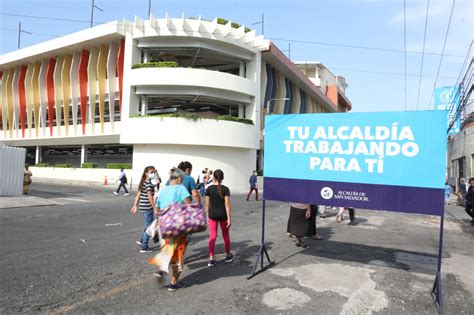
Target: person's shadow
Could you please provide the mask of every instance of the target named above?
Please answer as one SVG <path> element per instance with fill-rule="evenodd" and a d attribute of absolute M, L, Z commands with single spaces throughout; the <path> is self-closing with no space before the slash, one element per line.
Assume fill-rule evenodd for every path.
<path fill-rule="evenodd" d="M 202 284 L 226 277 L 243 276 L 249 276 L 257 258 L 257 254 L 260 248 L 260 244 L 250 245 L 256 241 L 250 240 L 245 240 L 238 242 L 232 242 L 232 251 L 235 257 L 234 261 L 230 263 L 226 263 L 223 255 L 217 254 L 217 264 L 213 267 L 208 267 L 209 252 L 207 246 L 194 249 L 186 259 L 185 264 L 185 271 L 181 279 L 188 287 Z M 226 253 L 222 244 L 216 244 L 215 253 Z M 271 250 L 272 242 L 265 242 L 267 250 Z M 189 271 L 185 272 L 187 268 Z"/>

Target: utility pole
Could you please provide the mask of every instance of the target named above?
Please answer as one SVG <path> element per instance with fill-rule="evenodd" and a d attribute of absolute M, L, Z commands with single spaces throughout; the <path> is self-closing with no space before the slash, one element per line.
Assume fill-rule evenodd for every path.
<path fill-rule="evenodd" d="M 286 50 L 282 50 L 283 52 L 287 52 L 288 54 L 288 59 L 291 59 L 291 42 L 289 42 L 288 45 L 288 49 Z"/>
<path fill-rule="evenodd" d="M 91 11 L 91 21 L 90 25 L 91 29 L 93 26 L 94 10 L 95 9 L 97 9 L 103 12 L 105 11 L 103 10 L 97 6 L 95 4 L 95 0 L 92 0 Z"/>
<path fill-rule="evenodd" d="M 252 25 L 256 25 L 261 24 L 261 35 L 264 35 L 264 13 L 262 13 L 262 17 L 261 21 L 250 24 Z"/>
<path fill-rule="evenodd" d="M 149 0 L 148 3 L 148 17 L 151 18 L 151 0 Z"/>
<path fill-rule="evenodd" d="M 21 43 L 21 32 L 26 33 L 31 35 L 31 33 L 27 31 L 23 30 L 22 30 L 21 26 L 21 22 L 19 22 L 18 35 L 18 49 L 20 49 Z"/>

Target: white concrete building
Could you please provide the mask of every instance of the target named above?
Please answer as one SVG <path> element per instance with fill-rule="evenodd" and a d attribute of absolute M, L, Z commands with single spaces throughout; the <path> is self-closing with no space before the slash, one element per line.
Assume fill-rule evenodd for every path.
<path fill-rule="evenodd" d="M 352 108 L 344 93 L 346 87 L 345 80 L 325 82 L 322 90 L 314 77 L 309 78 L 272 43 L 243 26 L 220 19 L 209 21 L 198 19 L 173 18 L 167 17 L 159 19 L 153 17 L 144 21 L 137 17 L 133 23 L 125 20 L 101 25 L 0 56 L 0 144 L 27 147 L 31 163 L 47 162 L 52 166 L 58 163 L 68 163 L 77 169 L 67 171 L 53 167 L 34 170 L 37 175 L 56 177 L 65 176 L 85 179 L 92 174 L 90 170 L 83 170 L 79 167 L 86 162 L 96 163 L 99 168 L 87 179 L 98 180 L 110 173 L 102 169 L 109 162 L 133 162 L 133 177 L 138 179 L 145 165 L 155 165 L 164 178 L 170 168 L 187 159 L 194 165 L 194 177 L 204 167 L 211 169 L 221 168 L 225 174 L 225 183 L 235 191 L 246 190 L 248 178 L 252 171 L 260 166 L 263 120 L 265 113 L 306 113 L 344 111 Z"/>

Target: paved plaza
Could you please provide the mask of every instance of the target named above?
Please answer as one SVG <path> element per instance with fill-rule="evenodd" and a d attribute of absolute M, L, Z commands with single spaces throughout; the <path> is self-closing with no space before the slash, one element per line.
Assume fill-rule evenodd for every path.
<path fill-rule="evenodd" d="M 155 254 L 140 254 L 136 244 L 143 222 L 141 214 L 133 216 L 128 212 L 135 196 L 113 196 L 113 187 L 94 186 L 65 182 L 45 183 L 35 181 L 30 190 L 30 196 L 13 199 L 0 198 L 1 261 L 0 266 L 0 314 L 31 313 L 54 314 L 151 314 L 416 314 L 433 314 L 437 312 L 430 294 L 436 269 L 439 228 L 439 219 L 435 217 L 366 210 L 357 210 L 356 226 L 348 225 L 348 215 L 341 224 L 335 221 L 336 211 L 328 210 L 326 219 L 317 219 L 318 231 L 324 241 L 307 240 L 308 248 L 297 248 L 286 233 L 289 204 L 267 201 L 266 238 L 270 256 L 276 263 L 274 267 L 247 281 L 259 247 L 261 220 L 261 202 L 246 202 L 244 195 L 232 195 L 233 215 L 231 239 L 236 258 L 232 264 L 224 263 L 222 239 L 218 239 L 218 265 L 213 268 L 207 267 L 207 233 L 193 234 L 187 254 L 187 262 L 181 279 L 187 287 L 174 293 L 168 292 L 166 284 L 160 285 L 153 275 L 154 269 L 146 261 Z M 474 309 L 474 229 L 461 207 L 448 206 L 446 211 L 443 271 L 444 298 L 447 314 L 471 314 Z"/>

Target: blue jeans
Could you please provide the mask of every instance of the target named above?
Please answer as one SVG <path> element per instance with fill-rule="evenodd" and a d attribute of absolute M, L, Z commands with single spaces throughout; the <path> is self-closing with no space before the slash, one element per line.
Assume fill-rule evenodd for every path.
<path fill-rule="evenodd" d="M 200 195 L 203 196 L 205 195 L 205 185 L 203 184 L 199 184 L 198 187 Z"/>
<path fill-rule="evenodd" d="M 152 210 L 151 211 L 147 211 L 143 212 L 144 218 L 144 222 L 145 226 L 140 241 L 142 244 L 142 249 L 148 249 L 149 237 L 149 236 L 145 231 L 148 226 L 153 222 L 154 218 L 154 214 Z"/>

